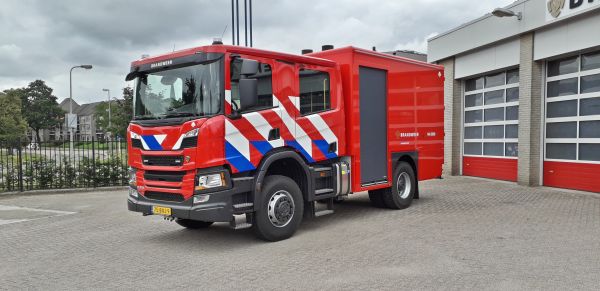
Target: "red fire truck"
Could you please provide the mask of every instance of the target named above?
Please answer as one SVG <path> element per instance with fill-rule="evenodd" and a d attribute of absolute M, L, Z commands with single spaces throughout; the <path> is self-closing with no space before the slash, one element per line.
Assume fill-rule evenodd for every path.
<path fill-rule="evenodd" d="M 293 235 L 304 218 L 333 213 L 334 202 L 342 200 L 350 194 L 367 191 L 373 205 L 384 208 L 401 209 L 408 207 L 419 194 L 418 181 L 441 177 L 443 161 L 443 67 L 377 52 L 350 47 L 296 55 L 217 43 L 134 61 L 126 80 L 135 80 L 134 117 L 128 129 L 128 146 L 130 171 L 129 210 L 148 215 L 161 215 L 187 228 L 205 228 L 216 222 L 228 222 L 235 229 L 252 227 L 258 237 L 270 241 L 286 239 Z"/>

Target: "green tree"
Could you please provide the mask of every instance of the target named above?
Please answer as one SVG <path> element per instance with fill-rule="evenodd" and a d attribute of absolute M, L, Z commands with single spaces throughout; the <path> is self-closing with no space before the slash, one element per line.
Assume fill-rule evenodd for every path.
<path fill-rule="evenodd" d="M 0 92 L 0 141 L 3 141 L 20 139 L 26 136 L 27 127 L 28 127 L 27 123 L 23 117 L 21 109 L 21 89 L 11 89 L 4 92 L 5 93 Z"/>
<path fill-rule="evenodd" d="M 52 129 L 59 125 L 64 117 L 64 112 L 58 105 L 56 96 L 52 95 L 53 89 L 47 86 L 43 80 L 37 80 L 30 83 L 27 88 L 22 89 L 22 93 L 21 97 L 22 101 L 22 111 L 24 116 L 28 123 L 30 128 L 34 130 L 38 141 L 40 141 L 39 131 L 42 129 Z"/>
<path fill-rule="evenodd" d="M 132 110 L 133 98 L 133 90 L 130 86 L 123 88 L 123 98 L 118 100 L 113 100 L 111 103 L 111 123 L 112 125 L 109 129 L 108 122 L 108 102 L 103 102 L 96 107 L 96 122 L 98 127 L 111 132 L 115 136 L 125 137 L 127 127 L 132 118 L 133 108 Z"/>

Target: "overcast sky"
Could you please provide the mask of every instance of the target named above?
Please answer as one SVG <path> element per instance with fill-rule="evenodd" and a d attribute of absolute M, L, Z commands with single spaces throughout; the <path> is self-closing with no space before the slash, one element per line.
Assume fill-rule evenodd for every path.
<path fill-rule="evenodd" d="M 80 103 L 105 100 L 106 94 L 101 88 L 109 88 L 113 96 L 120 96 L 120 89 L 128 85 L 124 80 L 132 61 L 144 54 L 152 55 L 211 43 L 213 37 L 219 37 L 228 25 L 223 38 L 226 44 L 231 43 L 231 11 L 230 0 L 88 0 L 2 0 L 0 7 L 0 90 L 24 86 L 36 79 L 44 79 L 54 90 L 60 101 L 69 95 L 69 69 L 75 64 L 93 64 L 94 70 L 78 70 L 73 73 L 73 98 Z M 366 48 L 376 46 L 379 51 L 408 49 L 426 52 L 426 39 L 490 12 L 493 8 L 510 4 L 514 0 L 452 0 L 253 0 L 254 28 L 254 47 L 296 53 L 305 48 L 317 49 L 323 44 L 332 44 L 337 47 L 349 45 Z M 243 45 L 243 25 L 240 30 Z"/>

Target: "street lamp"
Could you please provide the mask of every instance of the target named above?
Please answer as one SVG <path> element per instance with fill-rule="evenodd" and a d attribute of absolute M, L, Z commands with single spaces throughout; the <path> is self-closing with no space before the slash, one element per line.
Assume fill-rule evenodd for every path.
<path fill-rule="evenodd" d="M 522 20 L 522 13 L 520 12 L 515 12 L 511 10 L 503 8 L 497 8 L 493 10 L 492 15 L 496 16 L 497 17 L 517 17 L 518 20 Z"/>
<path fill-rule="evenodd" d="M 72 85 L 72 73 L 75 68 L 82 68 L 88 70 L 92 69 L 94 67 L 91 65 L 80 65 L 76 66 L 73 66 L 70 70 L 70 83 L 69 81 L 70 87 L 70 97 L 69 112 L 69 116 L 67 120 L 69 128 L 70 134 L 70 150 L 72 153 L 73 149 L 73 138 L 74 140 L 73 133 L 74 135 L 73 129 L 71 126 L 71 120 L 73 113 L 73 106 Z"/>
<path fill-rule="evenodd" d="M 111 126 L 111 103 L 110 90 L 108 89 L 102 89 L 102 91 L 107 92 L 108 104 L 108 127 L 110 130 Z"/>

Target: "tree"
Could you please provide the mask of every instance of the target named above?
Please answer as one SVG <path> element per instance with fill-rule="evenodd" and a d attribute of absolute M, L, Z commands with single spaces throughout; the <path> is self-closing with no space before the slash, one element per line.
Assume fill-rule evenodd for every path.
<path fill-rule="evenodd" d="M 22 112 L 30 127 L 35 132 L 38 143 L 40 140 L 39 131 L 43 129 L 52 129 L 59 125 L 64 116 L 65 112 L 58 105 L 56 96 L 52 95 L 53 89 L 47 86 L 43 80 L 37 80 L 30 83 L 27 88 L 22 89 L 22 93 L 21 97 L 22 101 Z"/>
<path fill-rule="evenodd" d="M 133 110 L 133 90 L 130 86 L 123 88 L 123 99 L 117 100 L 111 102 L 111 127 L 108 126 L 108 102 L 103 102 L 96 107 L 96 122 L 99 128 L 107 130 L 117 137 L 125 137 L 127 127 L 132 118 Z"/>
<path fill-rule="evenodd" d="M 21 89 L 11 89 L 1 93 L 0 91 L 0 141 L 9 141 L 21 139 L 26 135 L 27 127 L 27 123 L 22 115 L 21 106 Z"/>

